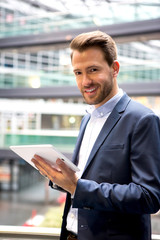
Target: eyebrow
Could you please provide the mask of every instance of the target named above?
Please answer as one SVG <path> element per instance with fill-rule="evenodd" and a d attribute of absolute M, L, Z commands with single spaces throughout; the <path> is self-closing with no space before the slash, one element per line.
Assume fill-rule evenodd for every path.
<path fill-rule="evenodd" d="M 73 72 L 82 71 L 79 69 L 73 69 Z"/>
<path fill-rule="evenodd" d="M 98 68 L 100 66 L 96 65 L 92 65 L 88 67 L 87 68 L 87 69 L 94 68 Z"/>
<path fill-rule="evenodd" d="M 87 70 L 91 68 L 96 68 L 94 67 L 98 68 L 100 66 L 96 65 L 93 65 L 89 66 L 85 69 Z M 73 72 L 80 71 L 82 70 L 80 69 L 73 69 Z"/>

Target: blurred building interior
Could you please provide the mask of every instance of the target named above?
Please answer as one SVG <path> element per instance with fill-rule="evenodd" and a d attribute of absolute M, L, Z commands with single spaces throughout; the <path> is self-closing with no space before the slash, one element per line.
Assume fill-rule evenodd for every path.
<path fill-rule="evenodd" d="M 69 44 L 72 39 L 79 33 L 96 30 L 101 30 L 111 35 L 116 41 L 118 48 L 118 59 L 120 63 L 119 85 L 133 98 L 152 109 L 156 114 L 160 116 L 160 0 L 132 0 L 128 1 L 124 0 L 78 0 L 74 1 L 68 0 L 1 0 L 0 3 L 0 192 L 21 191 L 21 190 L 39 182 L 39 176 L 29 166 L 9 149 L 9 145 L 40 144 L 52 144 L 64 153 L 70 158 L 75 144 L 81 120 L 85 113 L 85 109 L 86 105 L 77 88 L 71 66 Z M 25 175 L 25 181 L 21 180 Z"/>

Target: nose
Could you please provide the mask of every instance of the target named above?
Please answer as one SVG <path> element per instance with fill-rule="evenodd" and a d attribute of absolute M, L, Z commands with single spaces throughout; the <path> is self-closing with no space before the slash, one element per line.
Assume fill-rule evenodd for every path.
<path fill-rule="evenodd" d="M 87 74 L 83 74 L 82 81 L 82 85 L 86 87 L 90 86 L 92 84 L 92 80 Z"/>

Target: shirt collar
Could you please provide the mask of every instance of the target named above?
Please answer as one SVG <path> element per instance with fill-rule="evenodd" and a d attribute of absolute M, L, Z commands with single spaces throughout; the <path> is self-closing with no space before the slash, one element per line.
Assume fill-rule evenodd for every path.
<path fill-rule="evenodd" d="M 115 106 L 123 95 L 123 90 L 121 89 L 119 89 L 118 93 L 114 96 L 108 101 L 101 106 L 97 108 L 96 109 L 94 105 L 89 105 L 86 111 L 93 117 L 97 118 L 101 118 L 103 117 L 112 111 Z"/>

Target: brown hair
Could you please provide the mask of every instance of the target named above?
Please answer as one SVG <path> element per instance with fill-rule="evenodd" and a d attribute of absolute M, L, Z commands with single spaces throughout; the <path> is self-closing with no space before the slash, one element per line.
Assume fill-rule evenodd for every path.
<path fill-rule="evenodd" d="M 102 51 L 104 55 L 104 57 L 110 67 L 114 61 L 115 60 L 117 59 L 117 48 L 115 43 L 113 39 L 107 34 L 103 32 L 99 31 L 94 31 L 92 32 L 83 33 L 74 38 L 71 42 L 70 45 L 71 51 L 72 49 L 71 57 L 72 59 L 73 51 L 75 50 L 79 50 L 77 51 L 82 52 L 87 49 L 91 47 L 99 47 Z"/>

